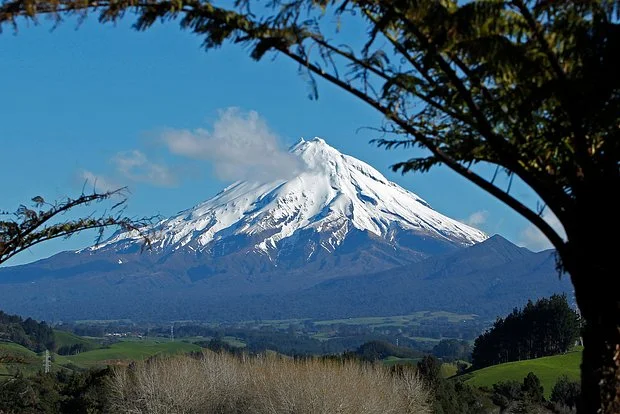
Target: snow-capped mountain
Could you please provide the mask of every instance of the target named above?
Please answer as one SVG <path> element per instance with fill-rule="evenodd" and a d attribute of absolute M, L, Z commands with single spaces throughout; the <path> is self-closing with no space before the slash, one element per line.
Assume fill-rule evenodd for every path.
<path fill-rule="evenodd" d="M 154 225 L 151 249 L 142 251 L 143 241 L 133 233 L 118 233 L 102 244 L 75 252 L 65 252 L 27 265 L 0 268 L 0 309 L 46 319 L 66 319 L 219 320 L 277 319 L 318 317 L 330 319 L 357 316 L 405 314 L 425 310 L 475 313 L 495 317 L 530 299 L 571 288 L 567 280 L 559 284 L 552 252 L 532 253 L 497 236 L 490 238 L 479 231 L 440 214 L 419 197 L 391 182 L 370 166 L 329 146 L 321 138 L 297 143 L 289 151 L 298 160 L 299 170 L 287 175 L 292 178 L 270 182 L 237 182 L 204 203 Z"/>
<path fill-rule="evenodd" d="M 387 180 L 381 173 L 362 161 L 341 153 L 318 137 L 308 141 L 301 139 L 289 152 L 300 160 L 301 170 L 293 179 L 266 182 L 243 181 L 234 183 L 209 200 L 157 224 L 154 229 L 152 244 L 154 250 L 172 251 L 181 249 L 209 255 L 222 256 L 240 251 L 264 256 L 277 265 L 292 248 L 296 251 L 295 258 L 298 262 L 300 253 L 307 263 L 320 253 L 327 254 L 335 252 L 355 237 L 365 236 L 397 249 L 406 249 L 412 260 L 455 247 L 468 246 L 487 239 L 484 233 L 436 212 L 420 197 Z M 131 250 L 141 240 L 135 233 L 121 233 L 89 251 L 113 249 L 119 251 Z"/>

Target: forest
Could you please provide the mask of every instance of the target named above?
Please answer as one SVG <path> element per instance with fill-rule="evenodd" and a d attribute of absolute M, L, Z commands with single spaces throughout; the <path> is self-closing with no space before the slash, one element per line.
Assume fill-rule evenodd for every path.
<path fill-rule="evenodd" d="M 46 350 L 55 350 L 56 347 L 53 329 L 44 322 L 38 322 L 30 318 L 23 320 L 20 316 L 7 314 L 0 310 L 0 341 L 14 342 L 23 346 L 35 352 L 40 352 Z"/>
<path fill-rule="evenodd" d="M 507 362 L 525 360 L 567 352 L 574 345 L 580 334 L 580 320 L 577 312 L 570 308 L 565 295 L 554 295 L 549 298 L 538 299 L 534 304 L 531 300 L 521 309 L 516 309 L 504 318 L 498 318 L 491 328 L 478 337 L 475 341 L 472 353 L 472 362 L 475 369 Z"/>

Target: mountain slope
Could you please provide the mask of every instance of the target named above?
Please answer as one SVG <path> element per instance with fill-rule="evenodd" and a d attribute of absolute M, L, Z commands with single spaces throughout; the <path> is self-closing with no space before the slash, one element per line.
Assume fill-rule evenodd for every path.
<path fill-rule="evenodd" d="M 404 248 L 411 248 L 423 255 L 456 246 L 467 246 L 486 239 L 485 234 L 435 211 L 418 196 L 389 181 L 374 168 L 352 157 L 342 154 L 319 138 L 308 141 L 302 140 L 290 149 L 290 153 L 299 160 L 300 170 L 293 179 L 268 182 L 236 182 L 211 199 L 174 217 L 163 221 L 156 226 L 152 244 L 155 250 L 174 250 L 183 248 L 219 256 L 235 251 L 243 250 L 264 255 L 274 262 L 279 262 L 282 254 L 281 247 L 289 238 L 302 235 L 311 240 L 305 245 L 304 260 L 309 261 L 322 250 L 331 253 L 338 249 L 349 236 L 362 232 L 395 246 L 402 242 Z M 130 248 L 137 242 L 138 235 L 124 232 L 90 251 L 110 249 L 119 250 Z M 407 239 L 417 238 L 419 243 Z"/>
<path fill-rule="evenodd" d="M 313 316 L 319 318 L 329 317 L 346 309 L 350 317 L 376 314 L 378 310 L 389 309 L 391 314 L 405 314 L 425 310 L 442 310 L 459 313 L 474 313 L 490 318 L 505 314 L 528 300 L 563 292 L 572 297 L 572 286 L 567 276 L 560 278 L 555 268 L 555 257 L 553 251 L 533 252 L 516 246 L 500 236 L 496 235 L 485 241 L 465 249 L 430 258 L 424 261 L 356 277 L 342 277 L 322 282 L 284 299 L 275 297 L 262 300 L 278 302 L 278 307 L 304 312 L 310 308 L 314 309 Z"/>
<path fill-rule="evenodd" d="M 372 167 L 352 157 L 342 154 L 318 138 L 308 141 L 302 140 L 290 149 L 291 156 L 296 158 L 300 167 L 293 179 L 268 182 L 237 182 L 207 201 L 155 225 L 151 237 L 151 249 L 141 254 L 142 241 L 135 233 L 118 233 L 102 244 L 76 252 L 68 252 L 25 266 L 17 266 L 8 271 L 0 271 L 4 281 L 26 282 L 45 277 L 60 278 L 80 275 L 105 274 L 115 278 L 119 275 L 171 275 L 189 282 L 205 279 L 237 279 L 252 276 L 267 278 L 270 273 L 281 275 L 283 271 L 306 275 L 292 279 L 280 278 L 278 288 L 309 286 L 319 280 L 336 276 L 383 270 L 419 261 L 433 255 L 458 249 L 486 239 L 485 233 L 437 213 L 420 197 L 390 182 Z M 237 285 L 244 289 L 244 283 L 238 281 Z"/>
<path fill-rule="evenodd" d="M 43 278 L 27 283 L 3 283 L 0 308 L 49 320 L 86 319 L 124 319 L 169 320 L 188 319 L 230 321 L 239 320 L 302 318 L 306 317 L 327 319 L 375 315 L 400 315 L 422 310 L 429 311 L 442 310 L 463 313 L 474 313 L 489 319 L 505 314 L 526 301 L 560 292 L 571 294 L 572 288 L 567 278 L 558 279 L 552 251 L 533 253 L 515 246 L 497 235 L 486 241 L 471 247 L 377 273 L 363 272 L 354 276 L 338 274 L 337 267 L 326 269 L 324 274 L 296 272 L 273 272 L 248 276 L 223 274 L 193 281 L 153 267 L 151 273 L 130 271 L 105 273 L 97 271 L 64 278 Z"/>

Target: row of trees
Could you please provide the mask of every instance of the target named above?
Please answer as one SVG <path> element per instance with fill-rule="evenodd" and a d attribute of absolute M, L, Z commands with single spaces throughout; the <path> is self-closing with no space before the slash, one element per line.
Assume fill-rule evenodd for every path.
<path fill-rule="evenodd" d="M 0 339 L 17 343 L 27 348 L 36 352 L 40 352 L 46 349 L 54 350 L 56 345 L 54 333 L 53 329 L 44 322 L 38 322 L 30 318 L 24 320 L 20 317 L 16 315 L 10 315 L 0 311 Z"/>
<path fill-rule="evenodd" d="M 455 361 L 462 360 L 470 362 L 472 349 L 470 344 L 466 340 L 450 339 L 443 339 L 433 347 L 432 354 L 443 361 L 449 362 L 450 361 Z"/>
<path fill-rule="evenodd" d="M 580 387 L 579 383 L 570 379 L 566 376 L 560 376 L 551 391 L 550 401 L 545 400 L 544 389 L 538 377 L 534 373 L 529 372 L 522 382 L 511 380 L 503 381 L 493 384 L 491 398 L 494 404 L 500 407 L 501 412 L 511 412 L 528 413 L 540 412 L 543 407 L 555 413 L 565 414 L 574 413 L 580 402 Z"/>
<path fill-rule="evenodd" d="M 475 341 L 472 357 L 473 367 L 478 368 L 513 361 L 531 359 L 565 352 L 574 345 L 580 334 L 580 322 L 578 314 L 569 306 L 565 295 L 554 295 L 549 298 L 538 299 L 534 304 L 531 299 L 523 309 L 515 309 L 505 318 L 498 318 L 491 329 L 479 336 Z"/>

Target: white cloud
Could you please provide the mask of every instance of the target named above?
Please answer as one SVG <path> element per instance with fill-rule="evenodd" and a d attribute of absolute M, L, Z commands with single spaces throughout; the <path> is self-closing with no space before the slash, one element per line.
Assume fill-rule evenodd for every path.
<path fill-rule="evenodd" d="M 171 129 L 163 132 L 161 138 L 171 152 L 175 154 L 190 158 L 209 161 L 213 166 L 215 173 L 221 178 L 227 180 L 260 180 L 283 179 L 293 177 L 302 167 L 301 161 L 282 147 L 277 137 L 269 128 L 264 120 L 255 111 L 243 112 L 237 108 L 229 108 L 221 111 L 218 118 L 214 123 L 211 131 L 200 128 L 192 130 L 179 130 Z"/>
<path fill-rule="evenodd" d="M 104 192 L 116 190 L 124 186 L 118 184 L 111 180 L 100 175 L 95 174 L 92 172 L 87 170 L 83 170 L 78 173 L 78 178 L 84 182 L 85 191 L 89 191 L 89 188 L 99 192 Z"/>
<path fill-rule="evenodd" d="M 483 225 L 486 223 L 490 213 L 486 210 L 479 210 L 471 214 L 465 219 L 461 220 L 463 223 L 473 227 L 478 227 Z"/>
<path fill-rule="evenodd" d="M 540 251 L 552 248 L 554 248 L 545 235 L 532 224 L 529 224 L 526 228 L 521 231 L 518 244 L 527 248 L 533 251 Z M 566 235 L 563 227 L 558 218 L 551 212 L 543 214 L 543 218 L 562 238 L 566 239 Z"/>
<path fill-rule="evenodd" d="M 154 185 L 168 187 L 173 186 L 177 184 L 177 179 L 174 173 L 167 166 L 150 161 L 144 153 L 138 150 L 119 152 L 111 161 L 115 164 L 118 172 L 127 178 L 137 182 L 145 182 Z"/>

